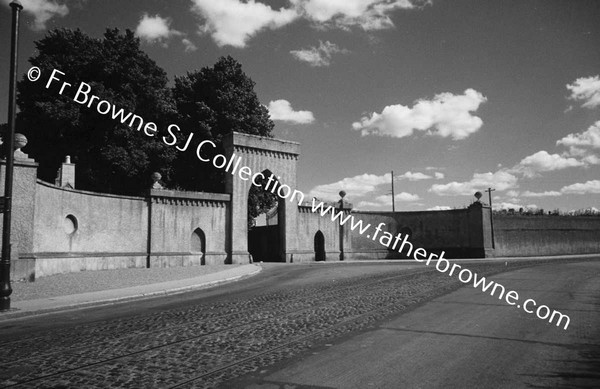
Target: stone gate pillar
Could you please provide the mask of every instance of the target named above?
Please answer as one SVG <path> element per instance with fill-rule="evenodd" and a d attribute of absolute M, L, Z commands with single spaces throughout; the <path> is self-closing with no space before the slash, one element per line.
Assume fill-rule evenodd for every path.
<path fill-rule="evenodd" d="M 250 256 L 248 249 L 248 225 L 247 220 L 248 194 L 252 184 L 251 179 L 245 180 L 241 179 L 239 175 L 240 169 L 245 166 L 249 168 L 253 174 L 261 172 L 267 169 L 275 175 L 280 183 L 289 186 L 293 192 L 296 188 L 296 181 L 297 163 L 300 152 L 299 144 L 295 142 L 238 133 L 234 132 L 225 137 L 223 141 L 226 156 L 228 161 L 233 159 L 233 166 L 238 165 L 233 175 L 233 169 L 229 169 L 225 174 L 226 193 L 231 194 L 229 235 L 228 239 L 229 253 L 231 257 L 231 263 L 248 263 Z M 278 200 L 285 203 L 283 215 L 279 215 L 279 223 L 281 243 L 281 254 L 286 262 L 291 262 L 298 246 L 297 237 L 297 223 L 298 203 L 299 197 Z"/>
<path fill-rule="evenodd" d="M 26 279 L 33 282 L 35 276 L 35 260 L 33 256 L 34 248 L 34 215 L 36 198 L 37 178 L 37 172 L 38 164 L 19 149 L 14 151 L 14 162 L 11 229 L 11 243 L 12 247 L 11 260 L 11 280 Z M 6 160 L 0 160 L 0 196 L 4 196 L 5 172 Z M 23 148 L 27 140 L 22 134 L 15 134 L 16 145 Z M 0 234 L 3 228 L 0 222 Z"/>
<path fill-rule="evenodd" d="M 488 206 L 476 201 L 469 206 L 467 210 L 468 220 L 469 242 L 469 246 L 471 253 L 475 258 L 483 258 L 494 257 L 493 239 L 492 232 L 492 209 Z"/>

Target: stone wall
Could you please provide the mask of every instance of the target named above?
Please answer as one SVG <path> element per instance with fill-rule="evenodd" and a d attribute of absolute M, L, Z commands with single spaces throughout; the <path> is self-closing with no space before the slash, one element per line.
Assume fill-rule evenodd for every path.
<path fill-rule="evenodd" d="M 38 277 L 52 274 L 85 270 L 96 270 L 146 266 L 148 234 L 148 205 L 145 198 L 118 196 L 61 188 L 39 181 L 34 187 L 35 199 L 35 216 L 32 234 L 34 243 L 31 251 L 20 251 L 20 257 L 35 259 L 35 276 Z"/>
<path fill-rule="evenodd" d="M 353 212 L 354 217 L 362 220 L 364 224 L 371 224 L 371 228 L 363 234 L 358 233 L 358 228 L 351 232 L 351 246 L 348 252 L 348 257 L 355 259 L 385 259 L 406 258 L 407 244 L 400 254 L 398 247 L 394 250 L 386 249 L 379 241 L 383 232 L 374 241 L 371 237 L 379 223 L 386 223 L 381 229 L 395 236 L 400 233 L 409 235 L 409 241 L 413 246 L 425 248 L 428 252 L 438 254 L 444 251 L 446 258 L 473 258 L 491 256 L 491 239 L 489 225 L 485 220 L 489 220 L 489 208 L 474 202 L 469 208 L 443 211 L 394 212 Z"/>
<path fill-rule="evenodd" d="M 327 261 L 340 261 L 340 230 L 338 222 L 332 222 L 330 213 L 325 216 L 312 212 L 312 206 L 308 204 L 304 204 L 298 207 L 298 218 L 297 237 L 299 244 L 298 250 L 294 254 L 294 262 L 309 262 L 319 259 Z M 317 258 L 316 246 L 315 241 L 319 232 L 323 234 L 324 248 L 325 253 L 324 258 Z M 350 246 L 350 235 L 348 231 L 343 231 L 344 235 L 344 253 Z M 351 208 L 346 205 L 345 211 L 347 215 Z"/>
<path fill-rule="evenodd" d="M 226 194 L 187 192 L 153 189 L 144 197 L 130 197 L 88 192 L 56 186 L 36 180 L 37 164 L 32 160 L 22 156 L 15 159 L 12 229 L 11 279 L 32 279 L 36 277 L 65 272 L 133 267 L 159 267 L 249 262 L 247 206 L 251 180 L 226 172 Z M 344 213 L 371 226 L 364 234 L 350 228 L 351 223 L 346 223 L 342 229 L 330 216 L 312 212 L 310 202 L 298 205 L 299 197 L 279 201 L 276 226 L 272 226 L 269 233 L 278 237 L 275 260 L 289 262 L 332 261 L 362 259 L 405 258 L 402 252 L 385 248 L 379 241 L 383 232 L 374 241 L 371 237 L 379 223 L 384 223 L 382 230 L 392 235 L 406 234 L 414 248 L 421 247 L 432 253 L 445 252 L 445 258 L 479 258 L 497 256 L 523 256 L 592 253 L 600 253 L 600 217 L 494 216 L 495 250 L 492 241 L 492 225 L 489 208 L 477 201 L 466 209 L 441 211 L 401 212 L 351 212 L 351 204 L 344 203 Z M 224 139 L 225 158 L 256 173 L 268 170 L 276 175 L 279 183 L 295 191 L 297 163 L 300 151 L 297 143 L 242 134 L 232 134 Z M 4 165 L 0 162 L 0 191 L 4 189 Z"/>
<path fill-rule="evenodd" d="M 228 261 L 227 248 L 228 215 L 227 211 L 231 195 L 223 194 L 192 192 L 186 192 L 152 189 L 150 193 L 150 213 L 151 217 L 150 240 L 150 260 L 149 267 L 162 267 L 224 264 Z"/>
<path fill-rule="evenodd" d="M 528 256 L 573 254 L 600 253 L 600 217 L 594 216 L 590 217 L 584 216 L 554 216 L 550 215 L 538 216 L 494 215 L 493 221 L 496 246 L 496 256 Z"/>

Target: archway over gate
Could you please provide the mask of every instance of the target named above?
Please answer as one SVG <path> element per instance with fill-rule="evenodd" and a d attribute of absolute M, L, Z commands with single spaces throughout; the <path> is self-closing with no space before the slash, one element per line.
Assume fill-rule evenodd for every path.
<path fill-rule="evenodd" d="M 251 176 L 269 169 L 277 174 L 276 179 L 293 190 L 296 189 L 296 180 L 297 162 L 299 154 L 299 143 L 233 132 L 223 138 L 223 143 L 227 160 L 233 161 L 231 171 L 225 174 L 226 182 L 226 192 L 231 194 L 231 201 L 229 221 L 228 251 L 230 255 L 229 263 L 249 263 L 250 255 L 248 248 L 248 195 L 253 179 L 242 179 L 236 172 L 245 167 L 251 172 Z M 291 262 L 298 246 L 297 237 L 297 221 L 298 203 L 293 201 L 280 199 L 278 209 L 279 243 L 280 261 Z"/>

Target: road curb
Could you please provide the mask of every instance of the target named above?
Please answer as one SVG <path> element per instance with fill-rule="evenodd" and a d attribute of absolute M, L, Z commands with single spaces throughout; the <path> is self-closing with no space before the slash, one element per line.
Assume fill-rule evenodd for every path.
<path fill-rule="evenodd" d="M 65 311 L 104 306 L 142 299 L 179 294 L 202 289 L 206 289 L 220 285 L 237 281 L 254 276 L 262 271 L 262 266 L 255 264 L 256 269 L 248 273 L 229 277 L 221 279 L 202 282 L 195 284 L 151 291 L 95 300 L 62 305 L 50 308 L 32 309 L 11 309 L 10 311 L 0 313 L 0 322 L 32 316 L 36 316 L 55 313 Z M 43 299 L 46 300 L 54 300 L 70 296 L 58 296 L 53 298 Z M 94 293 L 112 292 L 111 290 L 95 292 Z M 14 304 L 25 303 L 29 301 L 25 300 Z M 121 289 L 112 290 L 116 293 Z M 153 284 L 148 285 L 150 288 Z"/>

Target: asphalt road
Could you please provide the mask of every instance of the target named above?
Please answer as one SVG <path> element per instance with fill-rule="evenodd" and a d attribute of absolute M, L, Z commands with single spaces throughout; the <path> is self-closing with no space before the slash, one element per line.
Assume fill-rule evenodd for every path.
<path fill-rule="evenodd" d="M 600 351 L 600 262 L 562 263 L 511 271 L 513 265 L 469 263 L 468 267 L 481 273 L 508 271 L 494 276 L 495 280 L 572 317 L 569 330 L 559 329 L 468 287 L 462 287 L 454 278 L 429 270 L 418 264 L 270 265 L 256 277 L 208 290 L 105 307 L 17 320 L 0 324 L 0 386 L 49 388 L 116 387 L 146 388 L 159 387 L 291 387 L 357 387 L 554 387 L 564 385 L 571 387 L 598 387 Z"/>
<path fill-rule="evenodd" d="M 496 275 L 493 279 L 510 289 L 570 316 L 571 321 L 567 329 L 560 328 L 470 287 L 466 287 L 432 300 L 414 310 L 379 324 L 376 328 L 312 351 L 301 358 L 242 378 L 233 383 L 233 387 L 258 388 L 298 387 L 343 388 L 600 388 L 600 262 L 540 266 Z"/>

